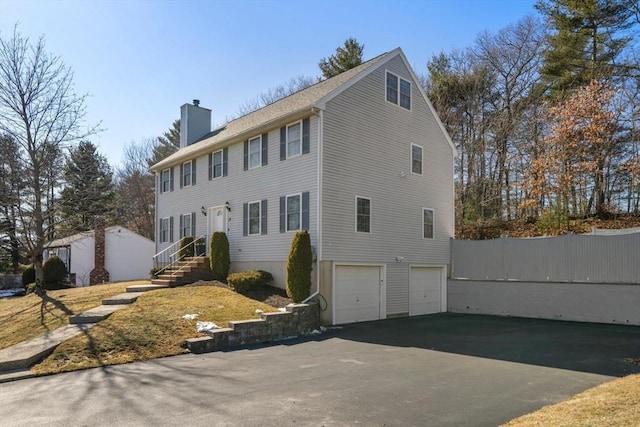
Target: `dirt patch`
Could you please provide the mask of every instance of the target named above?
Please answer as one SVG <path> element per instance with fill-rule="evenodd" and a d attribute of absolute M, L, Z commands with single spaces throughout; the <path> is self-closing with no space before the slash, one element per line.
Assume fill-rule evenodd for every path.
<path fill-rule="evenodd" d="M 259 289 L 248 291 L 242 295 L 249 298 L 277 308 L 282 308 L 293 302 L 286 294 L 286 291 L 282 289 L 270 286 L 265 286 Z M 216 281 L 201 281 L 185 286 L 214 286 L 221 287 L 232 290 L 230 286 L 222 282 Z"/>

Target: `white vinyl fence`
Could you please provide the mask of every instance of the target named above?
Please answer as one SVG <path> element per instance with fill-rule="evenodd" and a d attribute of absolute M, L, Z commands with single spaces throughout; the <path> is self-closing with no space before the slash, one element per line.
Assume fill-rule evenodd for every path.
<path fill-rule="evenodd" d="M 549 282 L 640 284 L 640 233 L 609 235 L 571 235 L 543 238 L 505 238 L 477 241 L 451 240 L 451 278 L 459 279 L 499 281 Z"/>

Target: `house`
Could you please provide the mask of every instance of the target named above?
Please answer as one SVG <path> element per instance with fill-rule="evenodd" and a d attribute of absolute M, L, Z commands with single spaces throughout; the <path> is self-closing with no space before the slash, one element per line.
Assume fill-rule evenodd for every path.
<path fill-rule="evenodd" d="M 97 222 L 95 230 L 81 233 L 49 242 L 43 254 L 44 262 L 51 256 L 55 255 L 61 258 L 67 267 L 71 284 L 77 286 L 85 286 L 108 282 L 142 279 L 148 279 L 153 265 L 152 258 L 155 252 L 155 243 L 148 239 L 121 226 L 104 227 L 103 222 Z"/>
<path fill-rule="evenodd" d="M 313 293 L 320 296 L 323 322 L 337 324 L 446 311 L 446 281 L 451 239 L 454 235 L 454 199 L 453 164 L 455 149 L 400 47 L 211 131 L 211 110 L 199 106 L 199 101 L 181 106 L 181 149 L 152 167 L 157 177 L 156 196 L 157 252 L 174 252 L 182 236 L 206 237 L 216 230 L 228 233 L 232 272 L 258 268 L 272 272 L 277 286 L 285 287 L 286 261 L 294 232 L 308 229 L 314 250 Z"/>

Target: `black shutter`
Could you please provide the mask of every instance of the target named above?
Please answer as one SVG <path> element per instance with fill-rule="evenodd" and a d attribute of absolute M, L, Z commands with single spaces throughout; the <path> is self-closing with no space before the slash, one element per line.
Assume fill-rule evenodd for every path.
<path fill-rule="evenodd" d="M 243 205 L 243 236 L 247 236 L 248 234 L 248 205 L 249 204 L 245 203 Z"/>
<path fill-rule="evenodd" d="M 267 199 L 263 199 L 261 202 L 261 234 L 266 236 L 267 232 Z"/>
<path fill-rule="evenodd" d="M 169 191 L 174 191 L 174 170 L 173 166 L 170 170 L 170 187 Z"/>
<path fill-rule="evenodd" d="M 283 233 L 286 231 L 286 198 L 287 197 L 284 196 L 280 197 L 280 232 Z"/>
<path fill-rule="evenodd" d="M 181 239 L 184 237 L 183 232 L 184 224 L 183 215 L 180 215 L 179 218 L 179 238 Z"/>
<path fill-rule="evenodd" d="M 159 175 L 158 173 L 157 180 L 157 188 L 160 190 L 158 191 L 161 195 L 163 193 L 162 182 L 162 170 Z"/>
<path fill-rule="evenodd" d="M 162 220 L 163 219 L 159 218 L 158 219 L 160 226 L 159 228 L 158 226 L 159 231 L 158 238 L 158 242 L 163 243 L 164 243 L 163 239 L 163 235 L 162 230 L 163 232 L 162 224 Z"/>
<path fill-rule="evenodd" d="M 196 214 L 197 213 L 193 212 L 191 214 L 191 233 L 192 237 L 196 238 Z"/>
<path fill-rule="evenodd" d="M 213 153 L 210 153 L 208 156 L 208 180 L 212 180 L 213 176 Z"/>
<path fill-rule="evenodd" d="M 310 120 L 309 118 L 305 118 L 302 122 L 302 154 L 305 154 L 310 152 Z"/>
<path fill-rule="evenodd" d="M 268 164 L 268 133 L 264 133 L 263 135 L 262 133 L 262 148 L 261 146 L 262 152 L 262 166 L 264 166 Z"/>
<path fill-rule="evenodd" d="M 191 161 L 191 186 L 196 185 L 196 159 L 195 159 Z"/>
<path fill-rule="evenodd" d="M 303 192 L 302 195 L 302 215 L 301 213 L 302 220 L 301 229 L 304 230 L 308 230 L 309 228 L 309 192 Z"/>
<path fill-rule="evenodd" d="M 180 167 L 180 178 L 179 176 L 180 184 L 180 188 L 183 188 L 183 168 L 184 164 L 181 164 Z"/>
<path fill-rule="evenodd" d="M 249 153 L 248 140 L 245 140 L 244 143 L 244 169 L 245 171 L 248 170 L 249 160 L 248 155 L 249 157 Z"/>
<path fill-rule="evenodd" d="M 224 148 L 223 151 L 223 163 L 222 167 L 223 171 L 223 176 L 227 176 L 228 174 L 228 148 Z"/>
<path fill-rule="evenodd" d="M 174 221 L 173 220 L 173 216 L 170 217 L 169 226 L 169 242 L 173 242 L 173 225 Z"/>
<path fill-rule="evenodd" d="M 286 126 L 280 129 L 280 160 L 285 160 L 286 158 Z"/>

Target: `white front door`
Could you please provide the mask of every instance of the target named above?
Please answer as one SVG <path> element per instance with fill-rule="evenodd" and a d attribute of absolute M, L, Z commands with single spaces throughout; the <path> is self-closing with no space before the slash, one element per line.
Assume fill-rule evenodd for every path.
<path fill-rule="evenodd" d="M 209 208 L 207 217 L 208 219 L 208 237 L 210 237 L 214 232 L 218 231 L 227 232 L 227 209 L 223 206 L 215 207 Z"/>

